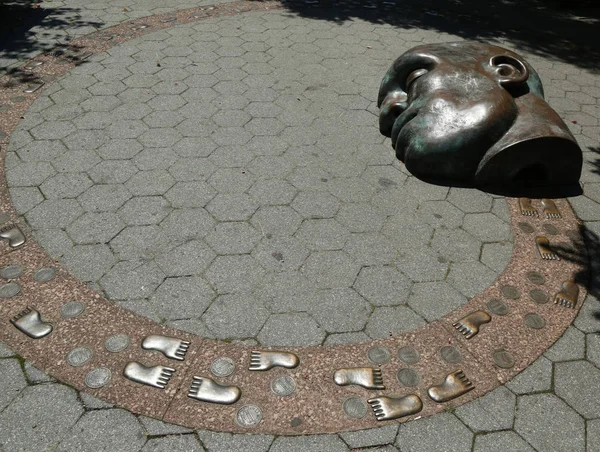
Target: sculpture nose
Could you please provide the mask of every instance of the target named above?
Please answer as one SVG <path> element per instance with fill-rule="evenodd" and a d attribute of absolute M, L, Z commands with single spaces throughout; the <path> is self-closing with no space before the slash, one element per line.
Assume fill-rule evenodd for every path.
<path fill-rule="evenodd" d="M 380 133 L 390 138 L 394 123 L 400 114 L 401 114 L 408 108 L 407 95 L 404 91 L 395 91 L 388 94 L 383 101 L 380 107 L 379 123 Z"/>

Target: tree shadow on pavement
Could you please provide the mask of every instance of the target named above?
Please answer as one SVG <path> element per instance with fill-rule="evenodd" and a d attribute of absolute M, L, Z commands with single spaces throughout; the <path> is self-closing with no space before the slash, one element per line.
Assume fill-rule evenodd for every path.
<path fill-rule="evenodd" d="M 506 40 L 512 45 L 540 56 L 549 57 L 587 69 L 600 70 L 600 9 L 595 1 L 572 0 L 565 9 L 558 0 L 509 0 L 488 2 L 474 0 L 283 0 L 284 7 L 302 17 L 337 22 L 359 19 L 378 24 L 387 24 L 404 28 L 415 28 L 447 33 L 474 40 Z"/>
<path fill-rule="evenodd" d="M 76 27 L 83 27 L 87 26 L 98 27 L 103 24 L 81 20 L 79 13 L 80 9 L 64 7 L 56 8 L 40 8 L 40 1 L 30 0 L 10 1 L 0 0 L 0 76 L 13 62 L 29 58 L 40 52 L 49 50 L 69 40 L 67 30 Z"/>

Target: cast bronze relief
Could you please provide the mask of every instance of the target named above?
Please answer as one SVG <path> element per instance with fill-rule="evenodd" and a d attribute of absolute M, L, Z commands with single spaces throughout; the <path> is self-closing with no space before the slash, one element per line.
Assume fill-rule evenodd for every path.
<path fill-rule="evenodd" d="M 435 183 L 466 186 L 512 188 L 517 186 L 530 187 L 558 187 L 577 186 L 582 168 L 582 152 L 570 131 L 554 110 L 545 102 L 542 83 L 538 74 L 524 59 L 515 53 L 500 47 L 474 42 L 456 42 L 418 46 L 406 52 L 395 61 L 382 81 L 378 98 L 380 131 L 384 135 L 390 137 L 397 156 L 416 177 Z"/>

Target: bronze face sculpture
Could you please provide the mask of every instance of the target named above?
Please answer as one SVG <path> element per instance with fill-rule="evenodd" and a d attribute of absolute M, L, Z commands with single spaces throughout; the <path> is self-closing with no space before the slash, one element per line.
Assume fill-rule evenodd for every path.
<path fill-rule="evenodd" d="M 578 183 L 582 166 L 582 152 L 565 124 L 544 100 L 542 83 L 536 71 L 519 55 L 500 47 L 474 42 L 457 42 L 418 46 L 401 55 L 388 71 L 381 84 L 378 100 L 381 133 L 391 138 L 397 156 L 411 173 L 424 180 L 453 185 L 490 186 L 528 185 L 537 186 L 563 186 Z"/>

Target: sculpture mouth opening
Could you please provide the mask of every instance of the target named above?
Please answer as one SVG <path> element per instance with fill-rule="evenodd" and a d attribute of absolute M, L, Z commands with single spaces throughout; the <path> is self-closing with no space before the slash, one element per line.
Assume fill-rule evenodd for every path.
<path fill-rule="evenodd" d="M 543 164 L 537 163 L 521 168 L 513 177 L 513 182 L 520 186 L 539 186 L 548 184 L 550 179 L 550 175 L 547 167 Z"/>

